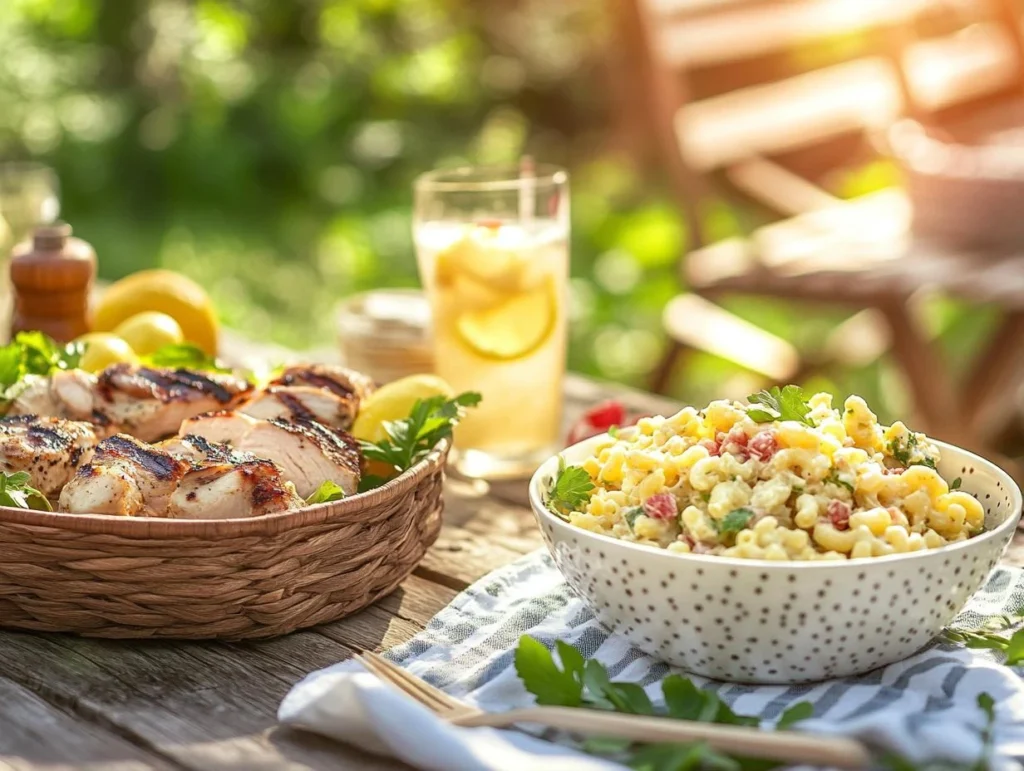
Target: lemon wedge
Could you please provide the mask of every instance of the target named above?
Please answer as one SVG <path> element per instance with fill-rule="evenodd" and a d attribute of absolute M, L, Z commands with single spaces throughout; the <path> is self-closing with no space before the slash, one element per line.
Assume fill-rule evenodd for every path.
<path fill-rule="evenodd" d="M 378 442 L 387 437 L 383 427 L 383 422 L 404 419 L 408 417 L 417 400 L 426 399 L 436 396 L 452 397 L 454 393 L 450 385 L 440 377 L 426 374 L 418 374 L 399 379 L 386 384 L 372 393 L 361 405 L 351 432 L 354 437 L 371 442 Z"/>
<path fill-rule="evenodd" d="M 455 324 L 457 333 L 461 340 L 480 356 L 487 358 L 507 361 L 525 357 L 543 345 L 554 331 L 557 312 L 557 298 L 553 279 L 549 276 L 536 290 L 517 294 L 492 307 L 482 310 L 469 310 L 457 317 Z"/>

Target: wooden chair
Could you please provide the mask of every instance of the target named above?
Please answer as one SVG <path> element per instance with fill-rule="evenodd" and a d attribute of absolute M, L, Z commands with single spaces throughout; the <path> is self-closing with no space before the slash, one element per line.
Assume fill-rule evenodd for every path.
<path fill-rule="evenodd" d="M 643 65 L 649 116 L 657 132 L 660 160 L 667 167 L 697 248 L 706 242 L 699 211 L 711 195 L 734 196 L 739 193 L 782 216 L 803 215 L 844 206 L 807 177 L 827 171 L 839 155 L 854 152 L 866 158 L 874 151 L 870 136 L 900 115 L 923 115 L 1020 87 L 1020 27 L 1011 0 L 992 0 L 972 28 L 926 40 L 915 40 L 911 25 L 920 19 L 951 18 L 962 28 L 964 19 L 951 16 L 947 4 L 925 0 L 789 0 L 630 0 L 622 27 L 634 30 Z M 905 297 L 883 304 L 838 298 L 857 312 L 810 361 L 799 356 L 785 340 L 718 333 L 725 311 L 683 296 L 667 306 L 664 317 L 671 344 L 650 385 L 663 393 L 681 353 L 694 347 L 715 352 L 777 380 L 793 380 L 826 363 L 861 364 L 877 358 L 892 342 L 899 350 L 907 348 L 903 327 L 917 322 L 908 316 Z M 856 30 L 875 41 L 861 57 L 794 74 L 779 80 L 765 79 L 751 63 L 772 62 L 790 50 Z M 762 276 L 748 272 L 748 282 L 731 281 L 730 290 L 835 304 L 837 297 L 786 279 L 765 290 Z M 720 271 L 728 249 L 716 249 L 690 256 L 685 269 L 694 290 L 709 298 L 721 293 L 712 281 L 702 280 L 700 274 Z M 725 93 L 701 94 L 700 72 L 715 69 L 732 86 Z M 801 236 L 801 226 L 769 231 L 772 238 Z M 859 208 L 850 205 L 842 221 L 856 224 Z M 750 352 L 757 344 L 780 353 L 757 357 Z M 878 201 L 864 208 L 864 215 L 877 215 Z M 888 220 L 898 231 L 901 216 L 898 212 Z"/>

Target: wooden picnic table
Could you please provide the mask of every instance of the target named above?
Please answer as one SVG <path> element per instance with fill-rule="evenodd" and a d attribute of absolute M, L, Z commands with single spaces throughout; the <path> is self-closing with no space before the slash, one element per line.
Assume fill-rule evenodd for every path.
<path fill-rule="evenodd" d="M 386 649 L 411 638 L 462 589 L 485 574 L 542 545 L 525 499 L 526 481 L 489 486 L 482 482 L 451 478 L 446 483 L 444 525 L 439 538 L 415 572 L 393 594 L 345 620 L 268 641 L 236 642 L 116 641 L 0 631 L 0 769 L 46 771 L 61 769 L 195 769 L 199 771 L 288 771 L 340 769 L 366 771 L 405 769 L 402 763 L 372 756 L 316 736 L 276 726 L 277 707 L 289 688 L 310 671 L 347 659 L 357 651 Z M 665 413 L 678 407 L 665 399 L 572 376 L 566 380 L 566 425 L 594 402 L 614 397 L 640 413 Z M 1018 537 L 1011 559 L 1024 565 L 1024 542 Z"/>

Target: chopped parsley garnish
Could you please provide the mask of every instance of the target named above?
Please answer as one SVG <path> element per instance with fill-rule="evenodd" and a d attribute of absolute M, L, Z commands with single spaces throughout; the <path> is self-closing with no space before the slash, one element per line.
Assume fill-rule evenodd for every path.
<path fill-rule="evenodd" d="M 854 485 L 840 478 L 837 471 L 833 471 L 825 478 L 824 482 L 844 487 L 848 489 L 851 494 L 853 494 L 855 490 Z"/>
<path fill-rule="evenodd" d="M 960 489 L 962 482 L 962 478 L 957 476 L 952 482 L 949 487 L 950 490 L 955 490 Z"/>
<path fill-rule="evenodd" d="M 640 515 L 644 514 L 643 506 L 636 506 L 624 510 L 623 517 L 632 532 L 634 530 L 634 526 L 637 519 Z"/>
<path fill-rule="evenodd" d="M 568 513 L 575 510 L 589 499 L 595 486 L 589 475 L 583 468 L 576 466 L 566 466 L 564 458 L 559 456 L 558 470 L 548 489 L 548 498 L 547 503 L 550 510 L 563 519 L 567 519 Z"/>
<path fill-rule="evenodd" d="M 809 425 L 814 423 L 807 417 L 811 409 L 802 389 L 794 385 L 787 385 L 781 388 L 777 386 L 748 396 L 748 401 L 752 406 L 747 407 L 747 414 L 753 420 L 759 423 L 764 423 L 778 420 L 783 421 L 794 421 Z"/>
<path fill-rule="evenodd" d="M 915 454 L 915 450 L 919 445 L 917 436 L 910 432 L 902 442 L 899 438 L 895 439 L 889 443 L 889 454 L 898 461 L 906 468 L 912 465 L 922 465 L 930 468 L 935 469 L 935 462 L 932 458 L 922 455 L 920 459 L 916 460 L 912 460 Z"/>
<path fill-rule="evenodd" d="M 719 534 L 723 536 L 734 535 L 744 529 L 754 516 L 754 512 L 748 508 L 736 508 L 731 511 L 716 524 Z"/>

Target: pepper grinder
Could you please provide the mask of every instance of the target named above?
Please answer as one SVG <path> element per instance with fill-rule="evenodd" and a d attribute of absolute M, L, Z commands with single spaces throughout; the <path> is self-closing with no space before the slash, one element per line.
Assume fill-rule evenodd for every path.
<path fill-rule="evenodd" d="M 11 326 L 12 337 L 19 331 L 39 330 L 60 342 L 67 342 L 89 331 L 89 299 L 91 287 L 96 274 L 96 254 L 87 242 L 71 236 L 73 230 L 66 222 L 36 227 L 32 239 L 14 247 L 10 264 L 10 277 L 14 292 L 14 309 Z"/>

